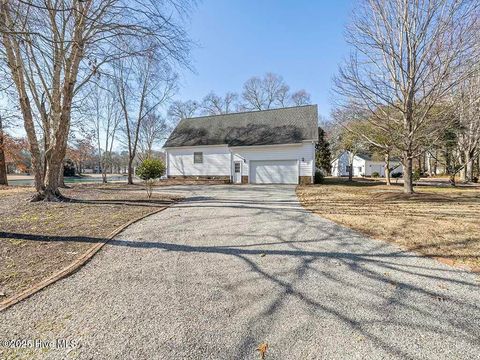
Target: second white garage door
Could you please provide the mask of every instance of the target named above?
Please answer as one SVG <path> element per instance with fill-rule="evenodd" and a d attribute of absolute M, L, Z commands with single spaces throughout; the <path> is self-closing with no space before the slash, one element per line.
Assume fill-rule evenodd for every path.
<path fill-rule="evenodd" d="M 298 184 L 298 165 L 296 160 L 276 160 L 274 161 L 250 161 L 250 182 L 256 184 Z"/>

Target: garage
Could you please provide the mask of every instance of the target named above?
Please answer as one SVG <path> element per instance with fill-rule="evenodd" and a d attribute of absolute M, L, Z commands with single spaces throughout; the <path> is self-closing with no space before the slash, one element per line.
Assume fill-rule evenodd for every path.
<path fill-rule="evenodd" d="M 298 184 L 298 167 L 297 160 L 269 160 L 267 161 L 250 161 L 250 182 L 254 184 Z"/>

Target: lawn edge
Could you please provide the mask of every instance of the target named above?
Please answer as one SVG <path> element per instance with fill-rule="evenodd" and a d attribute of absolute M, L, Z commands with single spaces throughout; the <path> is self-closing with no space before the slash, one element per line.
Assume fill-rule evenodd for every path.
<path fill-rule="evenodd" d="M 26 299 L 47 287 L 48 286 L 58 281 L 71 275 L 93 258 L 94 255 L 106 244 L 131 225 L 148 217 L 163 211 L 178 202 L 180 200 L 176 200 L 169 204 L 137 218 L 133 219 L 122 225 L 109 234 L 105 239 L 100 242 L 95 244 L 86 251 L 79 257 L 63 269 L 58 271 L 52 275 L 42 280 L 36 284 L 5 300 L 0 303 L 0 312 L 4 311 L 16 304 Z"/>
<path fill-rule="evenodd" d="M 359 229 L 354 228 L 337 221 L 327 218 L 316 212 L 306 207 L 301 200 L 298 193 L 300 186 L 299 184 L 295 189 L 295 194 L 299 203 L 303 209 L 316 216 L 320 217 L 325 220 L 329 221 L 337 225 L 359 233 L 368 238 L 372 239 L 393 245 L 397 246 L 401 250 L 410 252 L 423 257 L 428 258 L 458 270 L 462 270 L 480 276 L 480 267 L 471 266 L 463 264 L 457 263 L 453 260 L 447 257 L 435 256 L 430 256 L 414 250 L 410 249 L 395 242 L 385 239 L 373 236 Z"/>

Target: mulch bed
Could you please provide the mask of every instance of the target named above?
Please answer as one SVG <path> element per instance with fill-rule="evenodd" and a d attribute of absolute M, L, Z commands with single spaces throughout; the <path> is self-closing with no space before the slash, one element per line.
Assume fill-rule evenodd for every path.
<path fill-rule="evenodd" d="M 147 199 L 146 193 L 143 187 L 139 185 L 111 184 L 104 185 L 94 184 L 82 184 L 63 190 L 62 194 L 72 200 L 67 202 L 43 202 L 31 203 L 27 200 L 34 193 L 30 187 L 4 187 L 0 189 L 0 302 L 44 279 L 67 266 L 91 247 L 104 239 L 116 229 L 129 221 L 165 207 L 178 199 L 167 194 L 154 193 L 151 199 Z"/>

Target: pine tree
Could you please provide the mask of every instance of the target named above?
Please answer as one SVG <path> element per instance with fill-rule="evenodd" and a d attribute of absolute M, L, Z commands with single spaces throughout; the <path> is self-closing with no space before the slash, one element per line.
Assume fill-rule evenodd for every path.
<path fill-rule="evenodd" d="M 319 127 L 318 130 L 318 142 L 316 146 L 315 158 L 316 168 L 321 169 L 326 174 L 330 174 L 331 168 L 331 158 L 330 145 L 325 137 L 325 131 Z"/>

